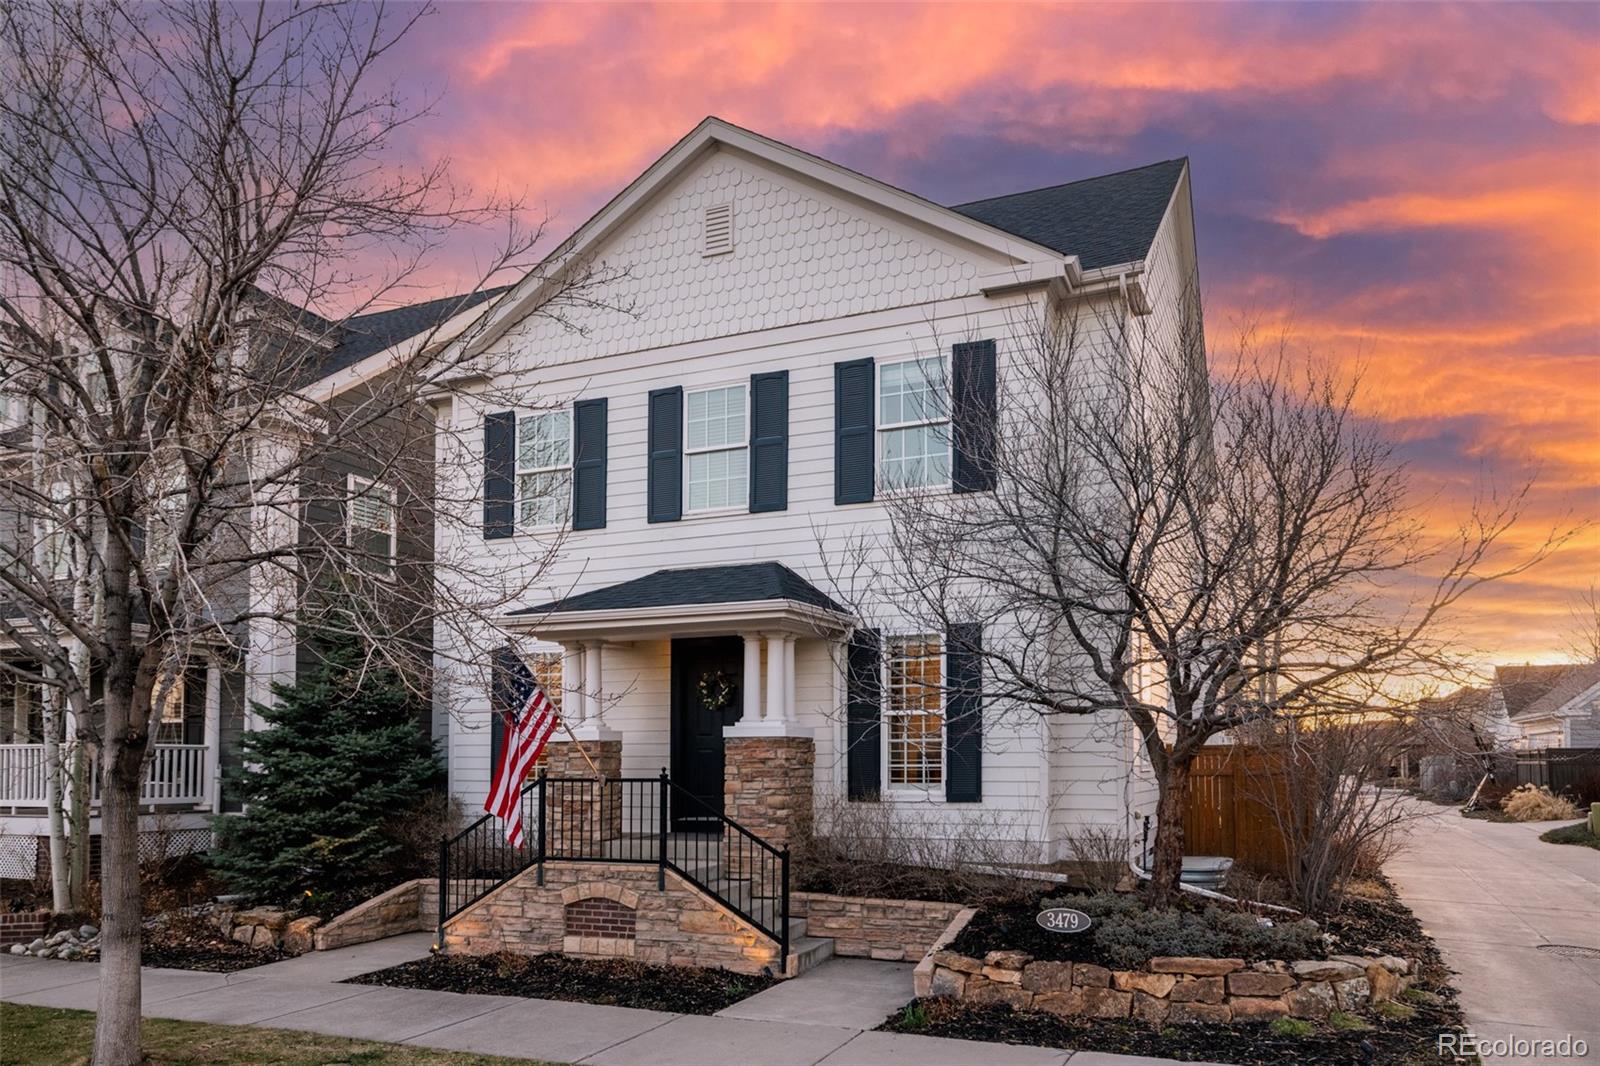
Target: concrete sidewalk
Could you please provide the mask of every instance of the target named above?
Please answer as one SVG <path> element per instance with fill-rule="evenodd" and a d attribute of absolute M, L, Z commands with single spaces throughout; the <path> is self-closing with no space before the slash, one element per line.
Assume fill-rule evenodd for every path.
<path fill-rule="evenodd" d="M 1418 803 L 1422 815 L 1409 830 L 1407 849 L 1385 867 L 1401 896 L 1438 945 L 1447 965 L 1456 972 L 1461 1004 L 1472 1030 L 1480 1039 L 1581 1037 L 1587 1041 L 1591 1058 L 1600 1056 L 1600 850 L 1548 844 L 1537 839 L 1540 833 L 1563 823 L 1498 823 L 1462 818 L 1456 809 Z M 1485 1063 L 1525 1060 L 1484 1055 Z M 1589 958 L 1568 948 L 1589 949 Z"/>
<path fill-rule="evenodd" d="M 970 1066 L 1064 1066 L 1135 1066 L 1168 1061 L 1091 1052 L 1014 1046 L 869 1031 L 911 997 L 908 965 L 838 959 L 709 1017 L 555 1001 L 340 984 L 345 978 L 427 955 L 428 936 L 413 934 L 224 975 L 149 968 L 142 973 L 146 1016 L 225 1024 L 247 1024 L 487 1054 L 604 1066 L 696 1066 L 736 1062 L 744 1066 Z M 98 980 L 96 964 L 0 955 L 0 999 L 20 1004 L 94 1010 Z"/>

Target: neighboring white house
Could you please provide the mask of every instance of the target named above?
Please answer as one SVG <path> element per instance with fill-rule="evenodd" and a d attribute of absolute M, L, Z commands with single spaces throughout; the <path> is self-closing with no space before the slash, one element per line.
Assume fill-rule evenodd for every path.
<path fill-rule="evenodd" d="M 494 369 L 437 404 L 440 448 L 482 448 L 482 480 L 460 484 L 465 464 L 440 464 L 439 500 L 463 500 L 461 519 L 436 528 L 436 552 L 494 559 L 510 583 L 536 571 L 552 542 L 560 549 L 536 582 L 542 591 L 499 620 L 505 639 L 549 688 L 561 688 L 567 719 L 583 739 L 620 741 L 622 774 L 653 777 L 666 767 L 680 787 L 721 807 L 726 737 L 799 735 L 814 740 L 817 797 L 882 796 L 910 828 L 937 835 L 952 820 L 981 818 L 1034 857 L 1063 856 L 1073 824 L 1096 823 L 1138 836 L 1141 816 L 1154 813 L 1154 792 L 1132 732 L 1117 717 L 1044 720 L 984 702 L 976 684 L 962 690 L 965 708 L 945 707 L 947 686 L 973 669 L 958 640 L 894 624 L 894 604 L 876 603 L 867 633 L 824 563 L 852 537 L 886 528 L 886 491 L 988 491 L 959 442 L 1006 430 L 1008 365 L 1030 356 L 1023 325 L 1048 309 L 1080 306 L 1100 321 L 1177 334 L 1196 260 L 1188 162 L 1184 159 L 953 207 L 939 205 L 725 122 L 707 118 L 579 229 L 546 265 L 493 304 L 462 358 Z M 440 646 L 437 731 L 447 742 L 451 789 L 470 810 L 481 804 L 500 742 L 489 685 Z M 548 278 L 567 262 L 602 263 L 620 274 L 595 305 L 564 309 L 565 324 L 535 313 Z M 953 377 L 997 387 L 998 424 L 962 424 L 944 385 Z M 850 664 L 875 664 L 864 682 Z"/>
<path fill-rule="evenodd" d="M 1521 750 L 1552 748 L 1600 748 L 1600 664 L 1498 666 L 1490 695 L 1491 713 L 1498 718 L 1503 715 L 1515 747 Z"/>
<path fill-rule="evenodd" d="M 145 849 L 200 850 L 210 847 L 213 816 L 241 808 L 229 785 L 242 764 L 241 736 L 259 724 L 251 703 L 272 704 L 272 683 L 292 683 L 310 649 L 279 622 L 256 619 L 205 646 L 163 701 L 142 788 L 140 822 Z M 474 318 L 500 290 L 486 290 L 330 321 L 260 293 L 261 311 L 247 323 L 245 346 L 307 343 L 316 351 L 311 377 L 333 394 L 349 388 L 349 380 L 402 345 L 447 323 Z M 42 688 L 0 670 L 0 878 L 32 878 L 47 870 L 49 819 L 44 731 L 45 708 Z M 349 535 L 386 538 L 398 560 L 426 560 L 432 526 L 378 493 L 377 473 L 354 464 L 373 460 L 314 442 L 318 457 L 305 463 L 306 489 L 300 520 L 312 523 L 333 504 L 309 489 L 309 479 L 328 466 L 337 485 L 351 484 Z M 12 399 L 0 403 L 0 469 L 9 476 L 26 467 L 27 405 Z M 247 615 L 246 605 L 265 603 L 274 589 L 257 581 L 230 580 L 209 591 L 221 615 Z M 0 501 L 0 535 L 9 539 L 0 557 L 46 539 L 39 530 L 28 530 Z M 284 509 L 268 509 L 269 516 L 254 535 L 295 535 L 294 518 Z M 0 635 L 0 657 L 31 673 L 38 670 L 14 641 Z M 99 775 L 89 774 L 89 836 L 99 835 Z M 271 581 L 286 586 L 292 603 L 294 580 L 281 568 L 273 567 Z M 0 603 L 15 625 L 27 619 L 18 604 Z M 65 735 L 78 732 L 69 713 Z M 343 523 L 340 509 L 323 519 Z M 267 443 L 263 438 L 252 442 L 258 454 Z"/>

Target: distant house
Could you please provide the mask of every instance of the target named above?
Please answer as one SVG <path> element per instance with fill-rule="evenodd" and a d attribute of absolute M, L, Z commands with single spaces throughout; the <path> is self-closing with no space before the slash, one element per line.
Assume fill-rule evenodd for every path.
<path fill-rule="evenodd" d="M 1600 663 L 1582 664 L 1528 665 L 1497 667 L 1490 695 L 1491 712 L 1508 725 L 1514 745 L 1521 750 L 1575 747 L 1600 747 Z"/>

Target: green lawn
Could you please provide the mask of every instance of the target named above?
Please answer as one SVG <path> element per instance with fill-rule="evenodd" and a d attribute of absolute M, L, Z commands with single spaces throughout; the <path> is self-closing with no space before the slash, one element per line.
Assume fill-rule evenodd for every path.
<path fill-rule="evenodd" d="M 360 1066 L 492 1066 L 526 1061 L 335 1037 L 277 1029 L 206 1024 L 146 1018 L 143 1028 L 143 1042 L 148 1066 L 326 1066 L 336 1063 Z M 91 1012 L 4 1004 L 0 1004 L 0 1066 L 88 1066 L 95 1015 Z"/>
<path fill-rule="evenodd" d="M 1542 841 L 1557 844 L 1567 844 L 1585 846 L 1600 850 L 1600 836 L 1589 831 L 1587 822 L 1580 822 L 1575 824 L 1561 827 L 1547 831 L 1539 836 Z"/>

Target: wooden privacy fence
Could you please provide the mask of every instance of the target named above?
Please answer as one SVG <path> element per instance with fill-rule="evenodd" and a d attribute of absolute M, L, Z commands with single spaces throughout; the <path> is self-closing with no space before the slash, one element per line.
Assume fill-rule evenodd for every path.
<path fill-rule="evenodd" d="M 1230 745 L 1204 749 L 1193 764 L 1189 804 L 1184 816 L 1185 852 L 1189 855 L 1231 856 L 1238 867 L 1261 873 L 1285 873 L 1288 849 L 1272 806 L 1287 810 L 1288 783 L 1279 763 L 1254 746 Z"/>
<path fill-rule="evenodd" d="M 1567 796 L 1580 804 L 1600 802 L 1600 748 L 1549 748 L 1520 752 L 1516 756 L 1516 779 L 1518 784 L 1531 784 L 1548 788 L 1553 793 Z"/>

